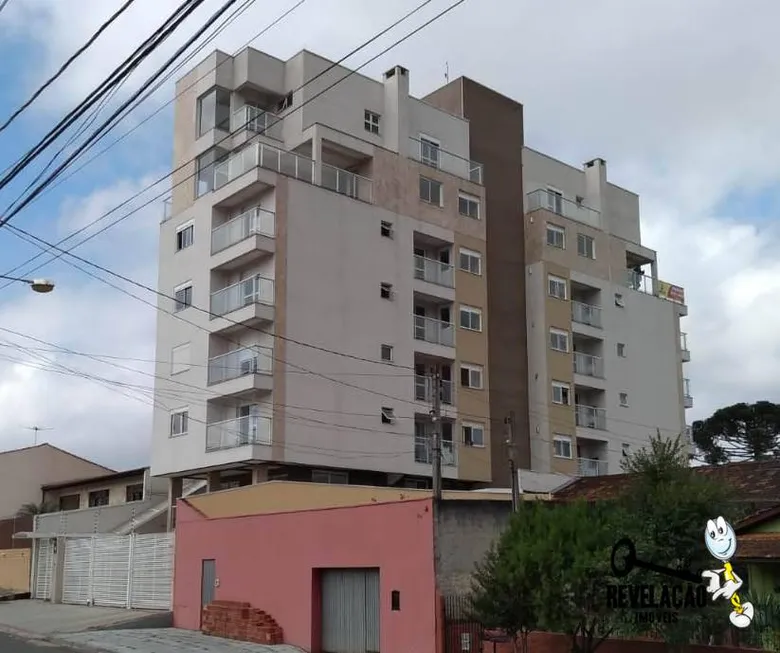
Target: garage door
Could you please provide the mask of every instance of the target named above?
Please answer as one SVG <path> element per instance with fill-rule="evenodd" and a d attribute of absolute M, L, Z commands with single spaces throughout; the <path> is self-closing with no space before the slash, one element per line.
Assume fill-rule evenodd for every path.
<path fill-rule="evenodd" d="M 330 569 L 322 571 L 321 578 L 322 624 L 322 653 L 379 653 L 379 569 Z"/>

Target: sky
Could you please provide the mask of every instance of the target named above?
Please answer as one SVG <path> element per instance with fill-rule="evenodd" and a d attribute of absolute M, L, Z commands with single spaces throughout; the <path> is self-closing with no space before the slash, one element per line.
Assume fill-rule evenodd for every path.
<path fill-rule="evenodd" d="M 682 322 L 693 360 L 684 367 L 695 399 L 689 422 L 738 401 L 778 400 L 780 359 L 780 232 L 776 218 L 780 197 L 780 86 L 767 82 L 780 78 L 780 44 L 774 36 L 780 10 L 776 0 L 753 0 L 750 11 L 727 0 L 589 0 L 466 0 L 460 7 L 361 70 L 375 79 L 394 64 L 409 68 L 412 94 L 423 96 L 450 79 L 466 75 L 524 104 L 526 145 L 575 165 L 599 156 L 607 161 L 609 180 L 641 195 L 642 243 L 658 251 L 660 278 L 685 288 L 689 314 Z M 116 469 L 148 464 L 151 427 L 156 296 L 82 263 L 51 259 L 50 254 L 13 271 L 14 275 L 52 278 L 58 287 L 50 295 L 33 294 L 26 285 L 0 283 L 0 450 L 33 444 L 33 426 L 42 427 L 37 437 Z M 70 245 L 123 217 L 73 253 L 151 287 L 156 283 L 157 240 L 170 162 L 173 84 L 170 80 L 65 173 L 68 177 L 21 211 L 11 223 L 51 242 L 59 241 L 138 194 L 96 227 L 66 242 Z M 337 60 L 417 5 L 419 0 L 367 3 L 363 0 L 308 0 L 277 26 L 255 39 L 259 32 L 296 2 L 258 1 L 213 40 L 192 63 L 216 47 L 232 54 L 248 44 L 283 59 L 304 48 Z M 119 0 L 79 0 L 79 12 L 61 0 L 11 0 L 0 14 L 0 125 L 120 6 Z M 0 168 L 10 167 L 100 83 L 179 3 L 172 0 L 138 0 L 73 66 L 0 135 Z M 139 68 L 99 115 L 106 120 L 224 1 L 207 0 L 164 47 Z M 451 0 L 434 0 L 416 16 L 345 62 L 348 67 L 358 66 L 450 4 Z M 41 251 L 0 228 L 0 274 L 5 274 Z M 70 133 L 0 192 L 0 215 L 40 173 Z M 94 160 L 90 159 L 131 128 L 135 130 Z"/>

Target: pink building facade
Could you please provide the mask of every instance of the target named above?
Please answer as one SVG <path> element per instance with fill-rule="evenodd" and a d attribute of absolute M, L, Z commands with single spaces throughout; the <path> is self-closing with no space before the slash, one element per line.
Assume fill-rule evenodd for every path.
<path fill-rule="evenodd" d="M 437 601 L 433 554 L 433 527 L 430 498 L 358 506 L 257 515 L 208 518 L 183 499 L 177 503 L 177 517 L 174 598 L 174 627 L 199 630 L 203 605 L 215 600 L 247 602 L 272 616 L 284 632 L 284 642 L 317 653 L 323 651 L 324 630 L 330 630 L 329 638 L 346 618 L 332 615 L 333 608 L 323 609 L 323 593 L 353 591 L 346 589 L 332 589 L 339 573 L 345 578 L 353 571 L 366 570 L 366 578 L 378 578 L 375 597 L 368 591 L 358 603 L 378 603 L 364 631 L 373 633 L 374 643 L 366 644 L 366 651 L 380 650 L 384 653 L 427 652 L 437 650 Z"/>

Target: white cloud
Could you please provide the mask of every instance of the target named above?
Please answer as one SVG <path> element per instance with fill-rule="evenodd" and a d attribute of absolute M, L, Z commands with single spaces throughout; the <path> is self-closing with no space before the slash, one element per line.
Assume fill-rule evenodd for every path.
<path fill-rule="evenodd" d="M 446 61 L 452 78 L 465 74 L 525 103 L 526 143 L 575 164 L 599 155 L 607 159 L 612 180 L 641 194 L 645 243 L 659 252 L 661 278 L 685 287 L 691 314 L 683 323 L 693 360 L 686 365 L 697 404 L 690 416 L 702 417 L 715 407 L 739 400 L 776 399 L 780 389 L 773 372 L 780 367 L 780 345 L 775 334 L 780 318 L 780 264 L 776 263 L 780 234 L 754 215 L 714 215 L 715 208 L 735 191 L 752 191 L 780 182 L 780 87 L 768 81 L 780 77 L 780 45 L 772 32 L 780 17 L 780 6 L 773 0 L 754 0 L 749 11 L 728 0 L 634 0 L 546 0 L 471 1 L 367 68 L 374 76 L 397 62 L 410 68 L 413 91 L 422 95 L 442 83 Z M 309 0 L 297 13 L 253 45 L 284 58 L 305 47 L 336 59 L 415 5 L 417 0 L 370 5 L 360 0 Z M 133 307 L 141 323 L 129 336 L 139 349 L 153 347 L 153 311 L 116 293 L 70 295 L 59 291 L 50 297 L 29 297 L 8 312 L 15 324 L 28 325 L 61 311 L 68 313 L 40 324 L 51 340 L 88 350 L 117 351 L 112 326 L 81 328 L 77 317 Z M 85 0 L 77 13 L 58 0 L 10 3 L 0 19 L 39 48 L 46 65 L 30 70 L 30 89 L 69 55 L 120 2 Z M 139 0 L 126 18 L 47 95 L 40 108 L 60 114 L 89 92 L 177 3 Z M 18 405 L 26 418 L 46 421 L 44 410 L 67 410 L 72 423 L 94 435 L 105 425 L 116 443 L 124 423 L 141 423 L 146 417 L 113 419 L 108 406 L 145 416 L 143 405 L 100 394 L 107 408 L 92 405 L 80 413 L 78 394 L 62 390 L 69 404 L 35 402 L 36 387 L 61 387 L 41 372 L 29 377 L 0 371 L 0 409 Z M 242 20 L 221 34 L 214 45 L 231 52 L 290 5 L 291 1 L 255 3 Z M 140 186 L 134 182 L 123 182 L 66 209 L 70 227 Z M 146 243 L 133 269 L 153 269 L 152 239 L 158 232 L 152 228 L 131 234 Z M 405 26 L 349 61 L 350 66 L 361 63 L 409 29 Z M 415 26 L 449 4 L 434 2 L 414 20 Z M 208 0 L 196 16 L 202 20 L 222 3 Z M 8 379 L 30 390 L 7 389 Z M 150 66 L 158 65 L 168 54 L 161 52 Z M 104 248 L 110 235 L 95 240 Z M 135 85 L 129 84 L 122 90 L 125 98 Z M 135 76 L 136 84 L 151 68 Z"/>

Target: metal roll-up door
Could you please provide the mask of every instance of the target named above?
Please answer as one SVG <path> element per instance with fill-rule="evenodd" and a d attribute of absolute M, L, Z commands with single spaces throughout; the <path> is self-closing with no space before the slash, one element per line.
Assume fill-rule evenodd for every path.
<path fill-rule="evenodd" d="M 322 571 L 321 580 L 322 623 L 322 653 L 379 653 L 379 569 L 331 569 Z"/>
<path fill-rule="evenodd" d="M 130 558 L 130 536 L 118 536 L 104 535 L 94 537 L 94 549 L 92 571 L 92 594 L 93 604 L 97 606 L 116 607 L 127 607 Z"/>
<path fill-rule="evenodd" d="M 90 580 L 92 547 L 92 538 L 65 539 L 65 547 L 62 584 L 62 599 L 63 603 L 82 605 L 90 604 Z"/>
<path fill-rule="evenodd" d="M 134 535 L 132 556 L 130 608 L 149 609 L 170 610 L 172 606 L 174 542 L 174 536 L 171 532 L 162 534 L 154 534 Z"/>
<path fill-rule="evenodd" d="M 53 582 L 55 556 L 54 551 L 54 544 L 52 540 L 44 539 L 38 539 L 36 550 L 37 549 L 35 565 L 35 586 L 33 589 L 34 598 L 41 600 L 51 600 L 52 580 Z"/>

